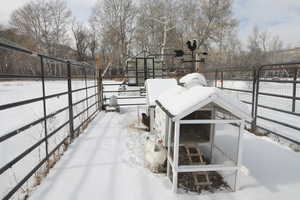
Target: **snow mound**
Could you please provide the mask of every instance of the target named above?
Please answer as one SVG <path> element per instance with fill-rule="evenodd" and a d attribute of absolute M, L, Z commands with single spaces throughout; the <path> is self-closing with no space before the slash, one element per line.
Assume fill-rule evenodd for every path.
<path fill-rule="evenodd" d="M 206 86 L 207 86 L 207 82 L 205 77 L 203 77 L 205 76 L 199 73 L 190 73 L 192 74 L 188 74 L 183 77 L 179 80 L 179 83 L 184 85 L 184 86 L 189 88 L 197 85 Z"/>

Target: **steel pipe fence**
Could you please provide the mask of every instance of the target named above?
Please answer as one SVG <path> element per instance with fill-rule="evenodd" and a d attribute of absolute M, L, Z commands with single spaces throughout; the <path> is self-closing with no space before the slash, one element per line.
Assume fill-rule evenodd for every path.
<path fill-rule="evenodd" d="M 166 66 L 156 66 L 156 62 L 153 62 L 153 58 L 145 57 L 139 57 L 134 59 L 137 62 L 134 62 L 134 66 L 128 66 L 128 62 L 126 68 L 123 74 L 119 74 L 115 73 L 112 69 L 113 66 L 109 64 L 102 74 L 102 80 L 109 80 L 122 81 L 119 83 L 103 83 L 102 85 L 107 88 L 102 92 L 103 105 L 102 103 L 103 108 L 110 105 L 107 101 L 111 98 L 104 95 L 116 95 L 117 100 L 133 100 L 132 102 L 125 102 L 117 104 L 121 107 L 134 106 L 143 106 L 147 104 L 133 101 L 135 100 L 142 99 L 146 100 L 146 92 L 144 88 L 144 83 L 147 79 L 151 79 L 160 78 L 160 79 L 167 78 L 174 78 L 179 79 L 185 75 L 195 71 L 195 67 L 174 67 L 170 68 Z M 132 86 L 133 88 L 126 90 L 119 90 L 116 88 L 110 88 L 110 86 L 123 86 Z M 143 61 L 141 66 L 138 67 L 137 60 Z M 151 60 L 151 65 L 147 66 L 147 60 Z M 139 95 L 132 96 L 130 93 L 139 93 Z M 133 79 L 135 83 L 131 83 Z M 135 73 L 129 73 L 133 71 Z M 125 96 L 119 96 L 123 94 Z"/>
<path fill-rule="evenodd" d="M 300 141 L 291 135 L 295 134 L 299 134 L 300 128 L 296 122 L 296 124 L 289 120 L 291 117 L 299 121 L 300 119 L 300 107 L 299 103 L 300 97 L 298 84 L 300 83 L 299 76 L 300 66 L 300 62 L 292 62 L 288 63 L 268 64 L 253 67 L 220 67 L 203 71 L 210 85 L 217 87 L 225 91 L 233 92 L 239 95 L 241 101 L 251 106 L 252 122 L 248 122 L 250 125 L 252 131 L 260 130 L 266 133 L 272 134 L 296 144 L 300 145 Z M 272 126 L 280 127 L 277 130 L 272 129 Z M 287 132 L 291 132 L 293 134 L 284 134 Z M 264 124 L 270 124 L 267 126 Z"/>
<path fill-rule="evenodd" d="M 111 100 L 109 99 L 111 98 L 104 95 L 115 95 L 117 94 L 116 98 L 119 100 L 130 100 L 125 103 L 118 103 L 118 106 L 122 107 L 135 106 L 145 106 L 146 104 L 147 103 L 143 103 L 129 102 L 132 100 L 142 100 L 146 101 L 146 95 L 142 95 L 143 91 L 144 92 L 142 87 L 136 86 L 132 89 L 127 90 L 120 90 L 116 88 L 114 86 L 125 86 L 129 86 L 128 83 L 124 82 L 124 78 L 125 79 L 129 77 L 126 75 L 121 76 L 117 76 L 118 78 L 123 80 L 123 82 L 117 83 L 106 83 L 105 84 L 104 79 L 113 79 L 111 75 L 108 75 L 109 71 L 109 68 L 113 66 L 109 65 L 104 71 L 102 74 L 101 78 L 102 82 L 101 96 L 102 102 L 102 108 L 105 109 L 109 104 L 107 101 Z M 138 95 L 132 96 L 127 96 L 127 95 L 131 93 L 139 93 Z M 110 88 L 108 87 L 112 87 L 113 85 L 114 88 Z M 121 94 L 126 96 L 121 96 L 120 96 Z M 105 91 L 104 87 L 106 87 Z"/>
<path fill-rule="evenodd" d="M 13 185 L 1 199 L 6 200 L 11 198 L 42 166 L 49 164 L 50 157 L 64 144 L 70 143 L 75 139 L 102 108 L 103 100 L 101 96 L 103 91 L 101 71 L 90 65 L 78 63 L 73 61 L 57 58 L 34 52 L 24 48 L 13 46 L 0 42 L 0 50 L 11 51 L 34 57 L 39 60 L 40 70 L 40 74 L 0 74 L 0 81 L 15 80 L 38 80 L 41 85 L 42 96 L 9 103 L 0 105 L 0 111 L 5 111 L 22 106 L 26 107 L 34 103 L 42 102 L 42 117 L 6 133 L 0 133 L 0 145 L 18 136 L 25 134 L 30 129 L 35 128 L 38 124 L 42 124 L 43 130 L 43 137 L 34 143 L 2 166 L 0 166 L 0 177 L 11 168 L 22 161 L 26 157 L 35 150 L 40 147 L 44 147 L 45 154 L 36 165 L 30 166 L 31 170 L 27 173 L 14 186 Z M 62 92 L 57 92 L 53 94 L 48 94 L 46 85 L 48 80 L 60 80 L 66 82 L 67 90 Z M 68 105 L 50 112 L 49 106 L 47 101 L 60 97 L 66 97 Z M 68 112 L 68 119 L 56 127 L 52 130 L 48 123 L 50 119 L 64 112 Z M 67 128 L 67 135 L 62 139 L 50 150 L 49 139 L 55 135 L 60 135 L 64 128 Z M 52 73 L 46 71 L 47 67 L 51 68 L 51 64 L 47 64 L 49 61 L 57 63 L 60 67 L 60 73 Z M 84 81 L 84 87 L 73 89 L 73 83 L 78 80 Z M 76 113 L 77 106 L 83 104 L 84 109 Z M 84 97 L 75 101 L 74 94 Z M 81 117 L 83 119 L 76 124 L 74 121 Z M 81 96 L 80 92 L 85 92 Z"/>

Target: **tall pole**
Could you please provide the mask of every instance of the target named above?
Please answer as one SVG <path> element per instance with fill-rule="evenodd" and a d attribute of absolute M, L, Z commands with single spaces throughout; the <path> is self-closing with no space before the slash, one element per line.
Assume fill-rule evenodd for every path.
<path fill-rule="evenodd" d="M 167 22 L 162 23 L 164 24 L 164 30 L 163 41 L 161 50 L 161 54 L 162 56 L 161 57 L 161 61 L 163 65 L 164 61 L 164 52 L 166 44 L 167 34 Z"/>
<path fill-rule="evenodd" d="M 193 71 L 191 72 L 195 72 L 196 67 L 195 64 L 196 64 L 195 59 L 194 51 L 192 51 L 192 67 Z"/>
<path fill-rule="evenodd" d="M 167 36 L 167 32 L 177 27 L 176 26 L 176 25 L 172 27 L 167 28 L 169 27 L 167 27 L 168 23 L 168 19 L 167 21 L 166 17 L 164 21 L 162 21 L 158 19 L 153 17 L 149 17 L 150 19 L 154 19 L 153 20 L 158 22 L 159 23 L 163 24 L 164 28 L 163 37 L 163 41 L 161 51 L 161 60 L 162 64 L 164 61 L 164 57 L 163 55 L 165 51 Z"/>

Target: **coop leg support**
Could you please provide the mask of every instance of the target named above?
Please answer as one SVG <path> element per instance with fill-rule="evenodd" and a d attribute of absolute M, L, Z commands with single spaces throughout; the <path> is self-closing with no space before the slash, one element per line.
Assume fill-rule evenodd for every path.
<path fill-rule="evenodd" d="M 175 193 L 177 193 L 178 181 L 178 175 L 177 171 L 173 168 L 172 169 L 173 178 L 172 191 Z"/>
<path fill-rule="evenodd" d="M 154 134 L 154 108 L 150 108 L 149 110 L 150 120 L 150 133 L 153 134 Z"/>
<path fill-rule="evenodd" d="M 236 162 L 237 166 L 235 182 L 234 191 L 237 191 L 239 188 L 239 184 L 240 172 L 242 157 L 242 150 L 243 152 L 242 146 L 243 148 L 242 141 L 244 140 L 242 140 L 244 132 L 245 124 L 245 123 L 246 122 L 242 121 L 239 128 L 239 132 L 238 145 L 237 160 L 237 164 Z"/>
<path fill-rule="evenodd" d="M 177 193 L 178 181 L 177 176 L 178 178 L 178 171 L 175 169 L 178 168 L 179 152 L 179 146 L 180 130 L 180 123 L 179 121 L 175 121 L 175 128 L 174 133 L 175 131 L 174 140 L 175 138 L 174 145 L 174 153 L 173 157 L 174 161 L 173 172 L 173 187 L 172 189 L 174 193 Z"/>
<path fill-rule="evenodd" d="M 167 176 L 169 179 L 170 175 L 170 164 L 167 158 Z"/>
<path fill-rule="evenodd" d="M 168 130 L 167 135 L 168 133 L 167 140 L 167 176 L 169 179 L 170 175 L 170 161 L 169 156 L 170 156 L 171 140 L 171 136 L 172 122 L 170 118 L 167 119 L 168 123 Z"/>

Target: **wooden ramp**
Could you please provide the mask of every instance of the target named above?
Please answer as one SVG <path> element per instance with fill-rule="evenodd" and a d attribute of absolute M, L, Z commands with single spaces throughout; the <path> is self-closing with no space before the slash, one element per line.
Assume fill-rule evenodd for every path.
<path fill-rule="evenodd" d="M 185 150 L 186 150 L 190 165 L 204 165 L 206 164 L 203 158 L 203 155 L 199 150 L 196 145 L 190 144 L 186 145 L 184 145 Z M 211 183 L 209 179 L 208 172 L 194 172 L 192 173 L 194 181 L 194 182 L 196 186 L 208 185 L 212 184 Z"/>

